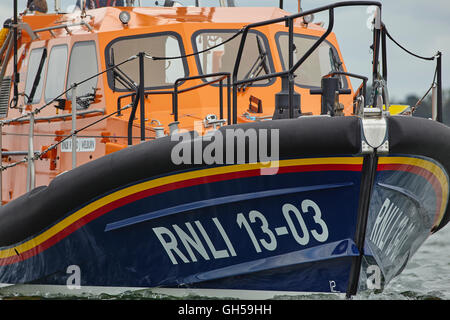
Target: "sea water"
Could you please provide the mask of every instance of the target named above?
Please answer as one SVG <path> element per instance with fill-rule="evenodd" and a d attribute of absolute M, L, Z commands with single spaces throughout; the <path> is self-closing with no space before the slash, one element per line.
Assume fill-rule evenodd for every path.
<path fill-rule="evenodd" d="M 357 295 L 352 299 L 359 300 L 450 300 L 450 226 L 448 225 L 438 232 L 430 236 L 411 259 L 401 274 L 391 281 L 381 293 L 364 292 Z M 81 298 L 82 299 L 111 300 L 144 300 L 177 299 L 174 297 L 154 293 L 150 290 L 141 290 L 136 292 L 123 293 L 119 295 L 111 295 L 105 294 L 95 295 L 87 295 Z M 274 299 L 283 300 L 313 300 L 344 299 L 344 295 L 324 294 L 302 294 L 295 296 L 278 296 Z M 53 295 L 44 294 L 31 297 L 27 297 L 15 294 L 2 295 L 0 292 L 0 299 L 80 299 L 81 297 L 74 297 L 62 295 Z M 190 296 L 189 299 L 204 299 L 207 297 L 195 296 Z"/>
<path fill-rule="evenodd" d="M 364 299 L 443 299 L 447 300 L 450 299 L 450 225 L 447 226 L 430 236 L 411 259 L 402 273 L 389 283 L 382 294 L 378 294 L 360 295 Z"/>

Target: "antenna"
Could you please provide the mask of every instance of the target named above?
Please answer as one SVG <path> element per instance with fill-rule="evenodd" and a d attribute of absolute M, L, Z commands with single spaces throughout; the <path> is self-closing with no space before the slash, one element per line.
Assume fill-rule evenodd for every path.
<path fill-rule="evenodd" d="M 19 76 L 17 63 L 18 57 L 17 53 L 18 47 L 18 32 L 17 28 L 18 24 L 18 9 L 17 0 L 14 0 L 13 6 L 14 10 L 13 25 L 13 32 L 14 54 L 13 62 L 14 84 L 13 86 L 14 90 L 14 96 L 13 100 L 15 105 L 12 107 L 16 107 L 18 102 L 18 90 Z"/>

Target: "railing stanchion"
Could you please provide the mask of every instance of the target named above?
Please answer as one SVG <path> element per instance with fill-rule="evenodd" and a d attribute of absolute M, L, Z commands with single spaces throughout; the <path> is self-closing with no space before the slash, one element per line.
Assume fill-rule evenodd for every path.
<path fill-rule="evenodd" d="M 288 97 L 288 101 L 289 119 L 294 118 L 294 112 L 293 108 L 294 100 L 293 102 L 294 86 L 294 75 L 292 70 L 293 66 L 293 59 L 294 61 L 293 55 L 294 51 L 293 36 L 293 26 L 294 20 L 292 19 L 288 19 L 287 23 L 289 35 L 288 36 L 289 40 L 288 59 L 288 65 L 289 63 L 288 70 L 289 70 L 288 77 L 288 86 L 289 84 L 288 91 L 289 95 Z"/>
<path fill-rule="evenodd" d="M 14 52 L 13 61 L 13 75 L 14 73 L 13 82 L 14 96 L 13 100 L 16 105 L 14 105 L 14 107 L 17 105 L 18 101 L 18 94 L 19 96 L 18 86 L 20 74 L 18 71 L 18 4 L 17 0 L 14 0 L 13 6 L 14 10 L 13 23 L 13 48 Z M 9 57 L 5 57 L 6 60 Z"/>
<path fill-rule="evenodd" d="M 437 115 L 436 119 L 437 121 L 442 123 L 443 121 L 443 116 L 442 95 L 442 53 L 438 51 L 437 58 L 437 69 L 436 74 L 437 94 Z"/>
<path fill-rule="evenodd" d="M 232 95 L 233 102 L 232 113 L 232 124 L 236 124 L 237 122 L 237 86 L 235 83 L 237 79 L 236 80 L 234 76 L 233 78 L 233 82 Z"/>
<path fill-rule="evenodd" d="M 432 95 L 431 102 L 431 108 L 432 120 L 435 121 L 437 120 L 437 115 L 438 111 L 437 104 L 437 88 L 436 84 L 433 84 L 431 88 Z"/>
<path fill-rule="evenodd" d="M 229 125 L 231 125 L 231 79 L 230 75 L 227 75 L 227 114 L 228 120 L 227 118 L 228 124 Z"/>
<path fill-rule="evenodd" d="M 144 64 L 145 52 L 141 52 L 138 54 L 139 58 L 139 81 L 140 93 L 139 91 L 140 97 L 139 96 L 140 105 L 140 115 L 141 137 L 141 142 L 145 142 L 145 73 Z"/>
<path fill-rule="evenodd" d="M 175 82 L 173 96 L 173 108 L 174 120 L 175 122 L 178 121 L 178 82 Z"/>
<path fill-rule="evenodd" d="M 220 118 L 222 121 L 223 117 L 223 80 L 220 80 L 219 83 L 219 112 Z"/>
<path fill-rule="evenodd" d="M 31 190 L 35 187 L 35 176 L 34 155 L 34 123 L 35 117 L 34 112 L 30 112 L 29 129 L 28 149 L 27 166 L 27 192 Z"/>
<path fill-rule="evenodd" d="M 387 65 L 387 51 L 386 34 L 386 30 L 383 24 L 381 32 L 382 56 L 382 75 L 384 80 L 387 81 L 387 74 L 388 70 Z"/>
<path fill-rule="evenodd" d="M 128 124 L 127 134 L 128 140 L 128 146 L 131 146 L 133 143 L 133 130 L 132 132 L 133 126 L 133 122 L 135 118 L 136 110 L 141 96 L 140 93 L 140 87 L 139 87 L 133 99 L 132 104 L 132 109 L 129 117 Z"/>
<path fill-rule="evenodd" d="M 77 85 L 73 83 L 72 88 L 72 132 L 71 130 L 72 138 L 72 168 L 73 170 L 76 166 L 77 160 L 77 153 L 76 155 L 77 149 L 77 137 L 76 133 L 77 109 Z"/>
<path fill-rule="evenodd" d="M 2 133 L 3 123 L 0 123 L 0 166 L 4 165 L 3 164 L 2 157 Z M 0 169 L 0 206 L 2 206 L 2 199 L 3 201 L 2 194 L 2 173 L 3 171 L 4 170 Z"/>

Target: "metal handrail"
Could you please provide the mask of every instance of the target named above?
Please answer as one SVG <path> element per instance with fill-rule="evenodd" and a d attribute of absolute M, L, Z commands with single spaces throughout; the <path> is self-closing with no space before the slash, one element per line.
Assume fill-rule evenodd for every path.
<path fill-rule="evenodd" d="M 2 204 L 2 175 L 3 171 L 23 163 L 28 163 L 27 170 L 27 191 L 30 191 L 35 185 L 35 170 L 34 161 L 40 158 L 48 152 L 55 148 L 65 140 L 72 138 L 72 168 L 76 167 L 76 137 L 77 133 L 82 131 L 114 115 L 129 107 L 124 107 L 93 122 L 76 131 L 76 120 L 77 116 L 93 113 L 105 112 L 102 110 L 90 110 L 77 112 L 77 102 L 76 87 L 111 70 L 137 58 L 137 56 L 133 56 L 123 61 L 77 83 L 75 83 L 49 102 L 16 118 L 5 120 L 0 120 L 0 147 L 2 146 L 2 127 L 17 122 L 25 122 L 29 121 L 30 125 L 28 137 L 28 148 L 27 155 L 21 160 L 5 166 L 0 161 L 0 207 Z M 34 138 L 34 125 L 36 121 L 48 121 L 58 118 L 63 119 L 67 117 L 72 117 L 72 127 L 71 134 L 37 154 L 34 150 L 33 140 Z M 72 89 L 72 113 L 65 115 L 36 118 L 36 115 L 44 109 L 55 102 Z M 14 89 L 15 95 L 13 99 L 17 102 L 18 93 L 16 87 L 16 82 L 14 82 Z M 3 157 L 2 152 L 0 148 L 0 159 Z M 17 4 L 15 1 L 15 12 L 17 9 Z M 16 60 L 15 62 L 15 67 L 16 69 Z"/>
<path fill-rule="evenodd" d="M 227 104 L 228 116 L 230 113 L 231 102 L 230 98 L 231 94 L 230 89 L 230 80 L 231 74 L 227 72 L 221 72 L 215 73 L 182 78 L 177 79 L 174 84 L 173 101 L 173 107 L 174 121 L 178 121 L 178 94 L 191 91 L 199 88 L 219 82 L 219 116 L 222 121 L 223 117 L 223 81 L 226 77 L 227 81 Z M 188 88 L 182 90 L 178 90 L 179 83 L 185 81 L 199 79 L 209 78 L 211 77 L 219 77 L 219 78 Z"/>
<path fill-rule="evenodd" d="M 58 135 L 51 135 L 58 137 L 64 137 L 56 143 L 43 150 L 39 152 L 33 151 L 34 155 L 32 158 L 33 160 L 37 160 L 45 154 L 58 146 L 58 145 L 81 132 L 98 123 L 114 115 L 118 115 L 118 111 L 114 112 L 106 115 L 100 119 L 88 124 L 82 128 L 70 133 L 72 134 L 62 136 Z M 0 172 L 1 172 L 9 168 L 28 161 L 28 157 L 21 160 L 6 166 L 0 166 Z M 120 111 L 126 110 L 130 107 L 125 105 Z M 0 123 L 0 133 L 2 126 Z M 97 138 L 104 138 L 104 136 L 99 137 Z M 0 137 L 0 145 L 2 141 Z M 27 153 L 28 155 L 28 150 Z"/>
<path fill-rule="evenodd" d="M 62 120 L 73 117 L 72 116 L 71 112 L 70 114 L 64 114 L 51 116 L 37 117 L 34 118 L 35 123 L 40 122 L 49 122 L 56 119 L 60 119 Z M 87 115 L 100 113 L 98 114 L 104 114 L 106 110 L 102 109 L 92 109 L 90 110 L 77 111 L 77 114 L 76 112 L 77 117 L 83 117 Z M 8 123 L 4 123 L 5 125 L 8 124 L 8 125 L 12 123 L 25 123 L 30 121 L 30 119 L 28 118 L 24 118 L 9 122 Z"/>
<path fill-rule="evenodd" d="M 250 24 L 244 27 L 236 60 L 232 75 L 233 83 L 233 124 L 237 123 L 237 86 L 246 83 L 264 80 L 277 77 L 288 76 L 289 78 L 289 113 L 292 118 L 293 114 L 293 99 L 294 85 L 293 74 L 325 39 L 332 31 L 334 24 L 334 9 L 336 8 L 354 6 L 377 6 L 381 10 L 381 3 L 377 1 L 346 1 L 320 7 L 315 9 L 305 11 L 288 16 Z M 283 22 L 289 29 L 289 69 L 282 72 L 278 72 L 250 79 L 237 80 L 237 76 L 247 35 L 250 29 Z M 294 64 L 293 59 L 293 21 L 298 18 L 324 11 L 329 10 L 329 24 L 327 29 L 325 32 L 303 56 Z"/>
<path fill-rule="evenodd" d="M 80 22 L 70 24 L 66 24 L 55 26 L 48 27 L 39 29 L 33 30 L 34 33 L 37 37 L 37 33 L 48 31 L 54 38 L 55 36 L 52 30 L 65 29 L 68 34 L 70 35 L 72 34 L 70 30 L 69 29 L 70 27 L 81 26 L 85 26 L 91 33 L 93 30 L 93 28 L 88 23 L 83 20 Z"/>
<path fill-rule="evenodd" d="M 229 81 L 231 74 L 227 72 L 221 72 L 217 73 L 212 73 L 208 74 L 189 77 L 179 78 L 175 81 L 174 86 L 174 90 L 144 91 L 144 96 L 153 95 L 157 95 L 172 94 L 170 95 L 178 94 L 190 91 L 216 83 L 223 81 L 226 77 L 228 81 L 227 84 L 228 90 L 231 86 Z M 220 78 L 202 83 L 203 84 L 193 86 L 188 88 L 185 88 L 181 90 L 177 90 L 179 83 L 191 80 L 206 78 L 215 77 L 220 77 Z M 121 102 L 124 98 L 133 97 L 133 99 L 136 95 L 136 92 L 122 95 L 118 98 L 118 102 L 117 106 L 119 110 L 121 106 Z M 177 108 L 174 103 L 172 106 L 172 114 L 174 114 Z M 231 98 L 228 109 L 231 110 L 230 106 L 231 104 Z M 223 85 L 219 86 L 222 90 Z M 179 119 L 174 119 L 175 122 Z M 221 115 L 223 112 L 221 110 Z M 220 117 L 223 118 L 223 115 Z"/>
<path fill-rule="evenodd" d="M 168 94 L 172 95 L 172 113 L 174 116 L 174 121 L 178 121 L 178 94 L 191 91 L 197 89 L 219 82 L 219 116 L 222 121 L 223 117 L 223 80 L 227 78 L 227 104 L 228 124 L 231 124 L 230 113 L 231 115 L 231 89 L 230 80 L 231 74 L 227 72 L 220 72 L 216 73 L 213 73 L 201 75 L 179 78 L 174 83 L 173 90 L 157 91 L 145 91 L 141 94 L 142 86 L 135 92 L 123 95 L 119 97 L 117 106 L 118 110 L 121 108 L 121 100 L 128 97 L 132 97 L 132 109 L 128 123 L 128 145 L 132 145 L 132 125 L 139 101 L 142 109 L 144 104 L 142 100 L 141 96 L 156 95 L 161 95 Z M 219 77 L 219 78 L 190 87 L 179 90 L 178 91 L 179 83 L 187 81 L 208 78 L 212 77 Z M 141 140 L 146 140 L 141 137 Z M 142 131 L 142 124 L 141 129 Z"/>

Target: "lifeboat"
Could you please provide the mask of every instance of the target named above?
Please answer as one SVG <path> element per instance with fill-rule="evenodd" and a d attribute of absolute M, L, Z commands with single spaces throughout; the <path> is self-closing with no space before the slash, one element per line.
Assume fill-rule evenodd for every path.
<path fill-rule="evenodd" d="M 203 7 L 169 0 L 155 7 L 141 7 L 128 0 L 125 7 L 86 8 L 81 0 L 81 9 L 70 12 L 15 14 L 2 31 L 0 107 L 1 127 L 0 292 L 63 292 L 71 294 L 149 289 L 153 292 L 184 296 L 193 292 L 203 295 L 256 298 L 303 292 L 340 293 L 349 297 L 365 290 L 382 290 L 401 271 L 428 236 L 444 227 L 449 221 L 450 128 L 442 123 L 442 105 L 440 53 L 431 58 L 437 65 L 433 88 L 433 120 L 414 117 L 409 106 L 390 106 L 387 83 L 386 41 L 392 38 L 381 18 L 381 3 L 372 1 L 340 2 L 310 10 L 288 13 L 278 2 L 272 7 L 243 7 L 231 0 Z M 373 79 L 348 71 L 333 31 L 335 13 L 351 6 L 373 6 Z M 314 22 L 313 15 L 323 11 L 329 17 L 328 25 Z M 355 91 L 351 84 L 354 79 L 362 83 Z"/>

